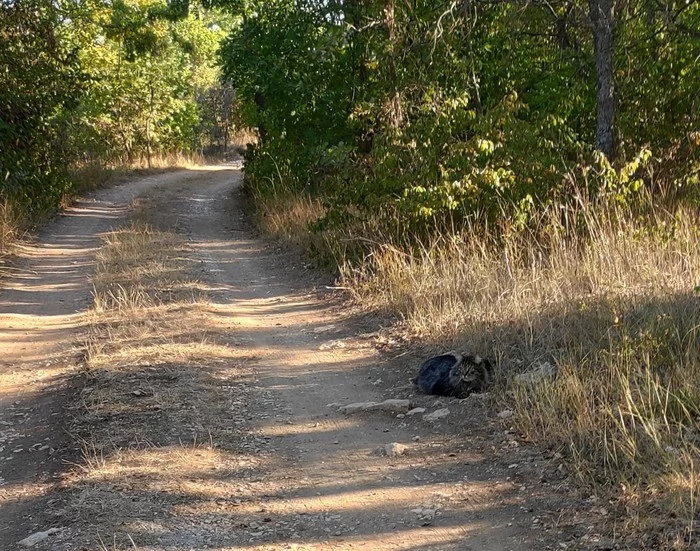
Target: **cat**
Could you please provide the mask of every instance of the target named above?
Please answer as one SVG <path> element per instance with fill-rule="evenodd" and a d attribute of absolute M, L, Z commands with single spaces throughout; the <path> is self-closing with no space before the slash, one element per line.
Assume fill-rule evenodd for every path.
<path fill-rule="evenodd" d="M 463 355 L 454 352 L 433 357 L 425 361 L 420 367 L 418 376 L 412 381 L 420 391 L 426 394 L 430 394 L 463 398 L 472 393 L 485 391 L 491 383 L 493 376 L 493 369 L 489 361 L 478 356 Z"/>

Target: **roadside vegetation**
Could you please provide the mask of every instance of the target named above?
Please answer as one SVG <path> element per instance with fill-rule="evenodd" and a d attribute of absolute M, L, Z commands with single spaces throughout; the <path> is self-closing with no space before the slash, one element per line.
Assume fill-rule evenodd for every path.
<path fill-rule="evenodd" d="M 98 0 L 62 0 L 54 2 L 25 0 L 0 3 L 0 256 L 17 236 L 66 202 L 70 196 L 119 177 L 124 171 L 161 169 L 195 164 L 205 155 L 221 155 L 234 141 L 237 121 L 235 94 L 230 84 L 221 81 L 216 56 L 217 48 L 235 20 L 221 11 L 200 9 L 185 13 L 165 2 L 133 0 L 110 2 Z"/>
<path fill-rule="evenodd" d="M 260 142 L 246 154 L 246 183 L 256 203 L 258 223 L 267 234 L 299 245 L 321 264 L 334 269 L 362 306 L 393 314 L 404 332 L 438 350 L 457 346 L 496 359 L 500 379 L 492 395 L 501 408 L 513 409 L 512 422 L 525 439 L 567 457 L 572 475 L 601 497 L 611 500 L 615 529 L 640 534 L 640 547 L 684 549 L 696 544 L 700 507 L 700 211 L 698 100 L 698 4 L 678 2 L 608 1 L 538 3 L 388 2 L 321 3 L 276 1 L 257 5 L 226 40 L 221 55 L 224 72 L 236 85 L 248 125 L 259 128 Z M 549 363 L 558 375 L 526 385 L 515 376 Z"/>

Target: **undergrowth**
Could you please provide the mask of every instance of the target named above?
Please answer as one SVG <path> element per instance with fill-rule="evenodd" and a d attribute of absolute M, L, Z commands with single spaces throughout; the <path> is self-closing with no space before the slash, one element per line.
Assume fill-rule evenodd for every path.
<path fill-rule="evenodd" d="M 10 246 L 18 239 L 20 232 L 20 228 L 15 211 L 11 202 L 5 201 L 0 204 L 0 258 L 9 251 Z"/>

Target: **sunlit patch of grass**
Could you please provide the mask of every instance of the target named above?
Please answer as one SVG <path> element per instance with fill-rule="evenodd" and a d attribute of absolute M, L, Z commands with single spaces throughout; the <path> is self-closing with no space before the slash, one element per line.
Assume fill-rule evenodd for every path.
<path fill-rule="evenodd" d="M 262 231 L 266 235 L 307 249 L 314 246 L 315 237 L 310 231 L 310 226 L 324 216 L 325 210 L 320 200 L 307 195 L 288 192 L 276 192 L 268 194 L 256 196 L 255 200 L 257 225 Z"/>
<path fill-rule="evenodd" d="M 148 365 L 195 361 L 233 359 L 238 353 L 219 337 L 219 330 L 211 325 L 210 305 L 192 277 L 184 241 L 174 233 L 155 229 L 143 223 L 135 222 L 130 225 L 107 235 L 102 249 L 98 252 L 96 272 L 93 278 L 94 298 L 88 339 L 86 345 L 88 364 L 91 368 L 108 366 L 113 369 L 131 365 Z"/>
<path fill-rule="evenodd" d="M 167 229 L 158 229 L 139 221 L 146 217 L 165 222 L 147 210 L 155 207 L 147 201 L 137 200 L 133 222 L 104 236 L 93 279 L 95 304 L 89 313 L 86 340 L 86 376 L 78 398 L 72 432 L 83 444 L 83 457 L 72 473 L 70 500 L 66 500 L 63 514 L 86 524 L 100 510 L 99 530 L 114 549 L 128 547 L 130 534 L 140 541 L 157 536 L 137 529 L 144 515 L 154 519 L 166 511 L 172 515 L 177 505 L 189 504 L 194 508 L 212 499 L 224 499 L 240 489 L 236 473 L 256 468 L 260 460 L 241 454 L 238 440 L 247 399 L 236 369 L 246 361 L 245 353 L 232 342 L 228 328 L 217 322 L 201 282 L 196 279 L 188 245 L 182 237 Z"/>
<path fill-rule="evenodd" d="M 108 459 L 88 446 L 84 450 L 84 464 L 90 467 L 85 472 L 84 482 L 91 484 L 109 484 L 114 491 L 143 491 L 179 494 L 184 493 L 205 498 L 225 497 L 222 480 L 229 478 L 243 470 L 257 467 L 261 462 L 260 458 L 240 454 L 236 455 L 214 447 L 208 442 L 200 443 L 192 442 L 159 448 L 145 441 L 138 449 L 114 449 Z"/>

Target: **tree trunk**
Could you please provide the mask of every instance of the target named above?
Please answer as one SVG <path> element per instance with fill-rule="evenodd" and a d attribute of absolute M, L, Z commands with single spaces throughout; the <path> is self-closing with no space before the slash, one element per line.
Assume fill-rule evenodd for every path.
<path fill-rule="evenodd" d="M 596 65 L 597 107 L 596 148 L 602 152 L 611 162 L 614 158 L 614 125 L 615 113 L 613 63 L 614 45 L 614 0 L 589 0 L 590 16 L 592 27 Z"/>

